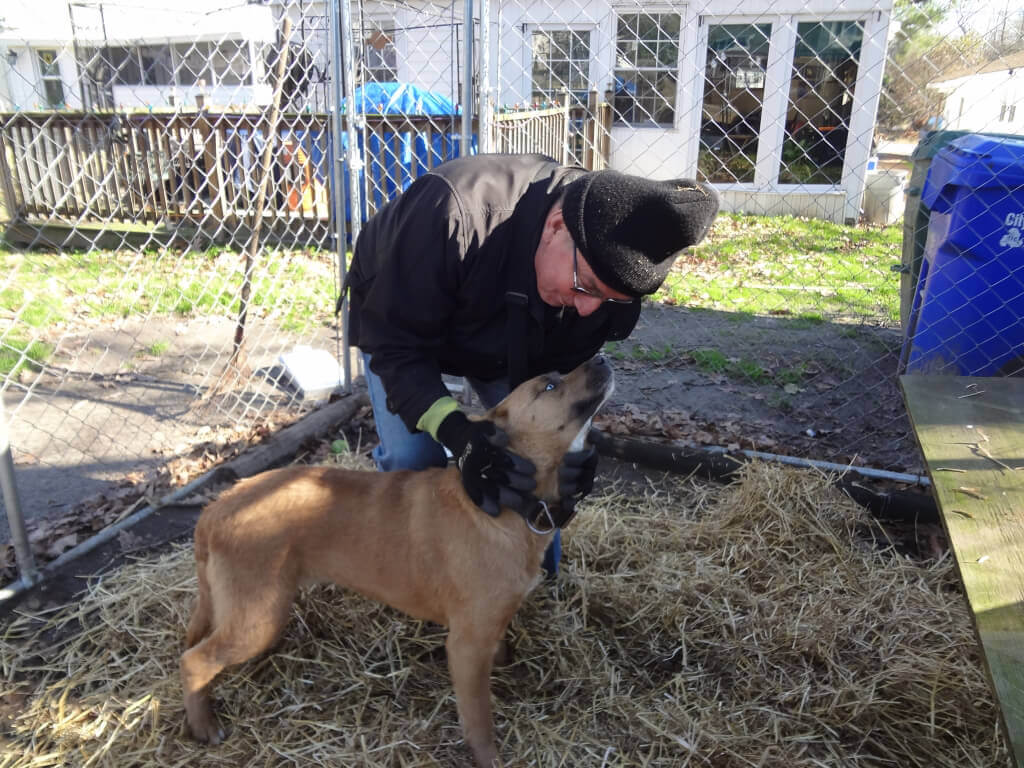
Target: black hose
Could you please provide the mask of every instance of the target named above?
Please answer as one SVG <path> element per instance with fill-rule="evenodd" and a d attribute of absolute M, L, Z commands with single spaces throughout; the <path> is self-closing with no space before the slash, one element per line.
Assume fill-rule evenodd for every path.
<path fill-rule="evenodd" d="M 720 482 L 728 482 L 736 478 L 739 470 L 750 461 L 747 457 L 689 449 L 634 438 L 614 437 L 595 428 L 587 436 L 601 455 L 638 464 L 648 468 L 701 477 Z M 940 517 L 934 499 L 930 493 L 896 489 L 881 491 L 870 488 L 862 478 L 841 477 L 834 481 L 835 486 L 878 518 L 913 523 L 940 523 Z"/>

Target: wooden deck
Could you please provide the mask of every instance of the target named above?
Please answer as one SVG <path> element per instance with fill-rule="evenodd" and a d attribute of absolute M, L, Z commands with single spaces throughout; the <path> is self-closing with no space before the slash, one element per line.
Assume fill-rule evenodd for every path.
<path fill-rule="evenodd" d="M 1016 765 L 1024 767 L 1024 378 L 977 378 L 930 376 L 903 376 L 900 380 L 911 421 L 926 461 L 934 493 L 960 574 Z"/>

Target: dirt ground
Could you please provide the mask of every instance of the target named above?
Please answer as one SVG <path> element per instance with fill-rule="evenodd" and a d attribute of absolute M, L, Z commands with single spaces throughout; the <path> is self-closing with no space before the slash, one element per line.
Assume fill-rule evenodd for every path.
<path fill-rule="evenodd" d="M 728 313 L 652 305 L 645 308 L 633 336 L 612 352 L 616 369 L 616 396 L 605 412 L 611 429 L 689 445 L 734 447 L 899 472 L 920 473 L 924 468 L 905 411 L 898 382 L 898 365 L 902 334 L 895 329 L 827 322 L 804 323 L 787 317 L 747 317 Z M 695 350 L 716 350 L 726 359 L 729 369 L 715 372 Z"/>
<path fill-rule="evenodd" d="M 10 387 L 4 393 L 20 499 L 26 518 L 33 521 L 67 519 L 106 503 L 107 519 L 120 513 L 119 497 L 138 502 L 141 487 L 155 488 L 154 476 L 162 474 L 162 483 L 184 484 L 192 471 L 209 465 L 228 443 L 243 448 L 256 422 L 271 431 L 300 417 L 312 406 L 297 402 L 277 357 L 294 346 L 296 339 L 280 332 L 272 321 L 250 320 L 246 384 L 226 397 L 205 398 L 225 367 L 235 327 L 229 318 L 153 318 L 144 322 L 128 321 L 63 334 L 48 372 L 21 376 L 22 388 Z M 745 318 L 726 313 L 649 305 L 631 339 L 607 349 L 617 371 L 616 393 L 596 425 L 610 432 L 694 447 L 724 446 L 916 473 L 922 465 L 904 410 L 896 376 L 900 336 L 891 329 L 824 323 L 802 324 L 785 317 Z M 336 353 L 338 345 L 336 330 L 325 325 L 303 342 Z M 366 449 L 373 443 L 372 422 L 364 432 L 346 437 Z M 711 365 L 701 351 L 713 350 L 720 365 Z"/>

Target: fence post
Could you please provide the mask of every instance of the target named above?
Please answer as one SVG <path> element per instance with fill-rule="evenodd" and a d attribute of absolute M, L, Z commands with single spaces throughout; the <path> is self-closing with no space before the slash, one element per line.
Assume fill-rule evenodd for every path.
<path fill-rule="evenodd" d="M 330 133 L 331 167 L 330 176 L 332 209 L 339 274 L 339 302 L 336 315 L 341 328 L 341 348 L 344 391 L 350 392 L 352 385 L 351 359 L 348 333 L 347 296 L 342 291 L 347 278 L 346 244 L 345 185 L 345 154 L 342 150 L 342 72 L 343 68 L 341 59 L 342 43 L 340 23 L 337 0 L 328 0 L 330 4 L 329 23 L 331 43 L 331 93 Z M 359 232 L 356 223 L 359 211 L 353 206 L 351 212 L 354 231 Z M 352 119 L 352 109 L 345 120 L 350 124 Z M 353 247 L 356 240 L 353 233 Z"/>
<path fill-rule="evenodd" d="M 614 114 L 613 99 L 614 95 L 611 89 L 605 91 L 605 102 L 599 111 L 600 119 L 598 123 L 600 131 L 600 155 L 601 169 L 607 168 L 610 164 L 611 138 L 611 133 Z"/>
<path fill-rule="evenodd" d="M 473 103 L 473 64 L 474 60 L 473 47 L 473 0 L 464 0 L 464 39 L 465 43 L 464 56 L 464 72 L 462 102 L 462 147 L 461 156 L 471 155 Z"/>
<path fill-rule="evenodd" d="M 217 132 L 213 130 L 213 126 L 210 120 L 208 110 L 204 108 L 201 113 L 197 125 L 203 144 L 203 161 L 205 182 L 213 214 L 216 220 L 220 223 L 224 218 L 223 201 L 221 192 L 222 182 L 221 166 L 219 160 L 220 154 L 217 150 Z"/>
<path fill-rule="evenodd" d="M 13 460 L 8 438 L 6 415 L 2 396 L 0 396 L 0 483 L 20 577 L 23 584 L 28 585 L 36 583 L 40 577 L 34 561 L 25 528 L 24 521 L 16 486 Z"/>
<path fill-rule="evenodd" d="M 570 122 L 570 107 L 571 93 L 567 88 L 563 89 L 562 100 L 563 129 L 562 144 L 562 165 L 568 165 L 573 155 L 571 151 L 570 144 L 571 129 Z"/>
<path fill-rule="evenodd" d="M 584 141 L 584 166 L 590 170 L 598 170 L 595 161 L 597 144 L 598 102 L 596 89 L 591 89 L 588 93 L 587 109 L 585 118 Z"/>
<path fill-rule="evenodd" d="M 480 63 L 478 96 L 479 100 L 478 115 L 479 153 L 488 153 L 492 151 L 492 135 L 493 113 L 489 75 L 490 29 L 489 12 L 490 4 L 489 0 L 484 0 L 480 7 Z"/>

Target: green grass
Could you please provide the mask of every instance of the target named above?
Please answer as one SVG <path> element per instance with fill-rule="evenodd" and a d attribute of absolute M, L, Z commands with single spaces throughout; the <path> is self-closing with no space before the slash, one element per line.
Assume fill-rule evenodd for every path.
<path fill-rule="evenodd" d="M 653 300 L 696 310 L 725 312 L 737 323 L 749 322 L 759 315 L 774 316 L 778 324 L 792 329 L 810 329 L 829 321 L 898 325 L 900 280 L 889 268 L 900 260 L 901 228 L 862 229 L 811 219 L 721 214 L 706 241 L 679 259 Z M 0 372 L 26 365 L 23 352 L 30 347 L 28 356 L 42 363 L 50 353 L 44 345 L 29 345 L 30 334 L 13 335 L 19 327 L 43 329 L 71 320 L 216 314 L 238 315 L 245 255 L 219 247 L 203 251 L 68 251 L 57 253 L 0 251 L 0 267 L 7 280 L 0 284 L 0 311 L 12 318 L 12 332 L 0 353 Z M 336 288 L 334 255 L 330 251 L 296 250 L 263 252 L 251 280 L 250 316 L 263 317 L 285 331 L 303 332 L 332 318 Z M 611 357 L 657 362 L 689 354 L 702 369 L 756 382 L 796 384 L 798 373 L 773 374 L 755 361 L 719 359 L 714 351 L 620 343 L 606 347 Z M 158 343 L 148 351 L 156 356 L 165 352 Z"/>
<path fill-rule="evenodd" d="M 53 353 L 52 345 L 38 341 L 29 341 L 16 337 L 8 337 L 0 341 L 0 376 L 7 377 L 15 377 L 23 370 L 40 370 L 42 364 L 46 362 Z"/>
<path fill-rule="evenodd" d="M 737 379 L 759 384 L 768 382 L 770 375 L 758 362 L 744 358 L 737 359 L 726 357 L 720 350 L 709 348 L 699 348 L 690 351 L 690 355 L 698 369 L 708 373 L 718 373 Z"/>
<path fill-rule="evenodd" d="M 95 318 L 169 315 L 238 314 L 244 274 L 244 256 L 218 248 L 203 252 L 142 251 L 109 251 L 49 253 L 0 251 L 0 265 L 7 277 L 7 287 L 0 291 L 0 308 L 14 314 L 18 321 L 39 329 L 72 317 Z M 267 315 L 285 330 L 302 331 L 319 324 L 333 313 L 335 286 L 333 256 L 326 252 L 266 252 L 252 273 L 249 311 Z"/>
<path fill-rule="evenodd" d="M 849 227 L 815 219 L 753 216 L 721 213 L 706 241 L 678 260 L 654 300 L 670 304 L 729 312 L 781 316 L 810 327 L 817 323 L 839 320 L 872 321 L 887 325 L 899 324 L 899 276 L 889 268 L 901 260 L 902 230 L 898 226 L 880 229 Z"/>

